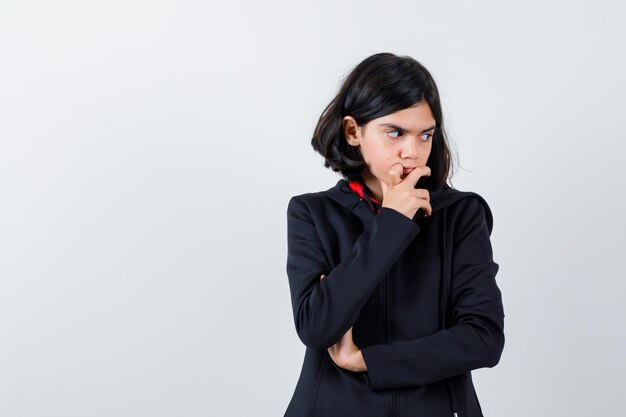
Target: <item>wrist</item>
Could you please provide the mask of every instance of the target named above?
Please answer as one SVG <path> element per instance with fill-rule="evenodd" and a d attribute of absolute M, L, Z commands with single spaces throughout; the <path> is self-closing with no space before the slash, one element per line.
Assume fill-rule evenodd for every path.
<path fill-rule="evenodd" d="M 367 367 L 364 360 L 361 349 L 358 349 L 355 354 L 355 368 L 356 368 L 355 372 L 365 372 L 367 371 Z"/>

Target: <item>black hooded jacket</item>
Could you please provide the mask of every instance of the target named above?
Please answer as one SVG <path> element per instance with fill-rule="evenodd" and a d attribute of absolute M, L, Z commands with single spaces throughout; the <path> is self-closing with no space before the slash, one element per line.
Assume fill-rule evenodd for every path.
<path fill-rule="evenodd" d="M 504 313 L 501 294 L 495 279 L 499 266 L 493 259 L 490 238 L 493 225 L 492 213 L 486 201 L 477 193 L 457 190 L 447 186 L 430 191 L 431 216 L 425 217 L 422 209 L 411 219 L 390 207 L 384 207 L 376 214 L 364 199 L 352 190 L 346 180 L 340 179 L 335 186 L 325 191 L 298 195 L 291 198 L 288 205 L 288 250 L 286 270 L 288 277 L 296 332 L 306 348 L 302 370 L 284 417 L 455 417 L 479 417 L 483 415 L 471 378 L 471 370 L 494 366 L 499 362 L 504 346 Z M 367 367 L 367 372 L 353 372 L 336 366 L 326 349 L 336 343 L 353 326 L 353 341 L 360 349 Z"/>

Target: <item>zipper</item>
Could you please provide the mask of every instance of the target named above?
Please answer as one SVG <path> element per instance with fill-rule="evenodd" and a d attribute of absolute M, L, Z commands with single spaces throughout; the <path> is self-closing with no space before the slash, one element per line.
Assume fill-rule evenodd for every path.
<path fill-rule="evenodd" d="M 443 278 L 442 276 L 443 286 L 441 303 L 442 309 L 442 317 L 441 330 L 446 329 L 447 319 L 447 315 L 449 311 L 450 291 L 450 272 L 448 268 L 447 253 L 447 246 L 446 242 L 447 236 L 446 226 L 447 222 L 447 205 L 443 209 L 442 234 L 442 264 Z M 457 378 L 449 378 L 446 383 L 452 409 L 453 417 L 458 417 L 458 411 L 461 411 L 461 404 L 457 404 L 455 400 L 455 394 L 458 393 L 464 395 L 461 387 L 457 390 Z M 462 403 L 465 409 L 463 416 L 467 416 L 467 403 L 463 398 Z"/>
<path fill-rule="evenodd" d="M 385 284 L 383 287 L 384 293 L 384 297 L 386 304 L 383 313 L 384 318 L 383 323 L 385 330 L 385 343 L 389 344 L 391 337 L 391 276 L 390 272 L 387 272 L 385 278 Z M 399 405 L 397 398 L 397 390 L 392 388 L 391 392 L 390 417 L 398 417 L 400 414 L 398 409 Z M 366 202 L 363 198 L 358 202 L 367 205 L 368 211 L 373 217 L 380 214 L 374 211 L 373 207 Z"/>
<path fill-rule="evenodd" d="M 387 344 L 390 343 L 391 337 L 391 328 L 392 322 L 391 318 L 392 312 L 392 308 L 391 301 L 392 297 L 391 280 L 390 273 L 388 272 L 385 278 L 386 286 L 386 298 L 385 321 L 386 326 L 385 341 Z M 393 417 L 399 416 L 399 413 L 397 409 L 397 390 L 392 388 L 391 393 L 391 411 L 390 416 Z"/>

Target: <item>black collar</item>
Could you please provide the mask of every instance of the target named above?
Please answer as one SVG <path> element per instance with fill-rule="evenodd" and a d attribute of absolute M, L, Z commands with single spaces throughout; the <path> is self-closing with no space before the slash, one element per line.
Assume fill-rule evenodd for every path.
<path fill-rule="evenodd" d="M 346 180 L 341 177 L 334 186 L 320 193 L 342 205 L 359 217 L 364 220 L 372 220 L 376 215 L 368 205 L 366 201 L 362 200 L 359 195 L 352 190 Z M 492 225 L 492 214 L 485 200 L 479 194 L 469 191 L 461 191 L 446 185 L 438 187 L 434 190 L 430 190 L 430 203 L 433 213 L 446 207 L 463 198 L 472 196 L 478 198 L 485 208 L 487 216 L 487 222 L 491 233 Z M 423 210 L 418 210 L 412 220 L 423 218 L 425 214 Z"/>

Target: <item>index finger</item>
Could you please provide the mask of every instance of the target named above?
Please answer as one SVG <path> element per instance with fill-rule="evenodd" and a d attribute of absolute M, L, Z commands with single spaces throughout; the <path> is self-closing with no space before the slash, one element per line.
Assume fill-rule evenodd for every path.
<path fill-rule="evenodd" d="M 423 167 L 418 167 L 409 172 L 405 178 L 400 182 L 409 184 L 413 189 L 417 183 L 422 176 L 430 176 L 432 170 L 427 166 L 421 166 Z"/>

